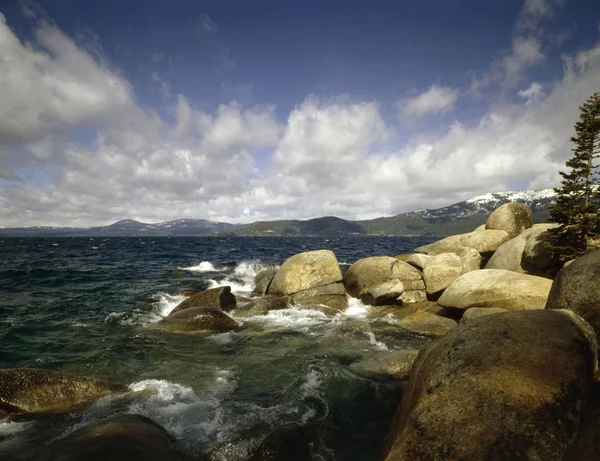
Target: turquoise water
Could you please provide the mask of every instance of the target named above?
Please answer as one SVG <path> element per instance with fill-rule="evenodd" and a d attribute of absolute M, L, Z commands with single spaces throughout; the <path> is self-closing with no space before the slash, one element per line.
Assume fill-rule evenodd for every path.
<path fill-rule="evenodd" d="M 242 329 L 223 334 L 171 334 L 145 327 L 161 319 L 185 297 L 179 292 L 229 284 L 235 293 L 246 296 L 251 290 L 254 275 L 268 264 L 281 264 L 287 257 L 302 251 L 326 248 L 334 250 L 343 269 L 364 256 L 399 254 L 428 241 L 414 238 L 353 238 L 337 239 L 303 238 L 111 238 L 22 239 L 0 239 L 0 368 L 31 367 L 62 371 L 121 382 L 136 390 L 152 390 L 141 397 L 107 397 L 77 412 L 34 421 L 0 423 L 0 459 L 20 459 L 27 449 L 60 437 L 81 426 L 117 413 L 137 413 L 150 417 L 174 435 L 180 448 L 194 456 L 235 461 L 247 459 L 255 446 L 274 429 L 290 424 L 300 425 L 316 460 L 377 460 L 401 394 L 401 385 L 372 372 L 368 364 L 391 350 L 421 348 L 430 340 L 401 331 L 385 318 L 374 318 L 358 300 L 352 300 L 348 310 L 330 318 L 314 307 L 302 306 L 244 319 Z"/>

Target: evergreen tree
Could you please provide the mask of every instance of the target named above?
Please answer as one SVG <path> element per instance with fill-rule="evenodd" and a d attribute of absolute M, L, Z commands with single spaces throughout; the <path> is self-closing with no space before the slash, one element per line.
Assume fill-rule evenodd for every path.
<path fill-rule="evenodd" d="M 550 230 L 550 241 L 548 246 L 562 263 L 579 256 L 587 249 L 587 239 L 600 236 L 600 190 L 598 173 L 600 153 L 600 93 L 596 92 L 580 107 L 580 119 L 575 125 L 576 136 L 570 139 L 575 144 L 572 150 L 574 154 L 566 163 L 570 171 L 560 172 L 562 186 L 555 189 L 557 196 L 556 203 L 549 207 L 551 221 L 560 224 L 557 228 Z"/>

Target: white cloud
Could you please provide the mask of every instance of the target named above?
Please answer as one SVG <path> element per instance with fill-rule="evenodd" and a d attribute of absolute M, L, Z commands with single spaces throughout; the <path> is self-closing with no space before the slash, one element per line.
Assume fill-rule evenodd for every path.
<path fill-rule="evenodd" d="M 403 117 L 410 118 L 418 118 L 432 114 L 437 115 L 453 109 L 458 97 L 458 90 L 447 87 L 432 85 L 428 90 L 408 100 L 398 102 L 398 106 Z"/>
<path fill-rule="evenodd" d="M 37 47 L 21 43 L 7 25 L 4 16 L 0 13 L 0 129 L 0 142 L 37 141 L 49 134 L 65 132 L 73 128 L 110 117 L 131 104 L 131 94 L 129 84 L 117 74 L 79 48 L 57 28 L 43 21 L 36 30 Z"/>
<path fill-rule="evenodd" d="M 532 82 L 530 86 L 526 89 L 520 90 L 518 93 L 519 97 L 525 99 L 527 103 L 532 103 L 539 99 L 542 96 L 543 86 L 536 82 Z"/>

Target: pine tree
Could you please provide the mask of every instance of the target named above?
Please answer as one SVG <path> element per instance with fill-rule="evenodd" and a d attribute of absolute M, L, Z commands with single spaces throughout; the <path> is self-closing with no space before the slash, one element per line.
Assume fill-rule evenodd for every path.
<path fill-rule="evenodd" d="M 600 156 L 600 93 L 596 92 L 580 107 L 580 119 L 575 125 L 576 136 L 570 139 L 575 144 L 572 150 L 574 154 L 565 164 L 570 170 L 566 172 L 560 171 L 562 187 L 554 189 L 557 195 L 556 203 L 549 207 L 551 221 L 560 224 L 557 228 L 550 230 L 549 248 L 561 262 L 578 257 L 586 251 L 588 239 L 600 236 L 600 219 L 599 210 L 600 204 L 599 167 L 598 160 Z"/>

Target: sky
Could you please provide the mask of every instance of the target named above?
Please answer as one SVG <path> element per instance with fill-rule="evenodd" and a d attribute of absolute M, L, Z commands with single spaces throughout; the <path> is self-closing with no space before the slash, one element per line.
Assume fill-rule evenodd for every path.
<path fill-rule="evenodd" d="M 556 187 L 566 160 L 572 155 L 570 138 L 582 103 L 600 87 L 600 0 L 301 0 L 85 0 L 0 0 L 0 227 L 105 225 L 125 218 L 154 223 L 187 217 L 239 223 L 278 219 L 305 219 L 331 215 L 347 219 L 367 219 L 425 208 L 437 208 L 488 192 Z"/>

